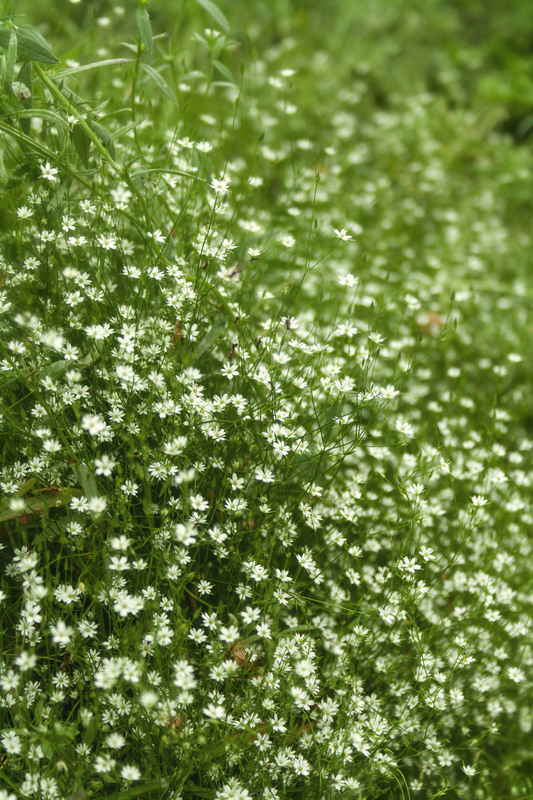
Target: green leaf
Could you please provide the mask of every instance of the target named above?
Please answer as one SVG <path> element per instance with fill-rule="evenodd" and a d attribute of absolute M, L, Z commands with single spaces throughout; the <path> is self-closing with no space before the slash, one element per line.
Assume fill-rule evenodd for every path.
<path fill-rule="evenodd" d="M 64 737 L 72 740 L 76 739 L 78 731 L 76 727 L 63 724 L 56 722 L 54 725 L 54 736 Z"/>
<path fill-rule="evenodd" d="M 190 178 L 196 181 L 204 183 L 204 179 L 199 177 L 193 173 L 189 173 L 183 170 L 168 168 L 159 167 L 157 168 L 146 168 L 136 171 L 132 173 L 131 177 L 139 177 L 149 173 L 170 174 L 179 175 L 185 177 Z"/>
<path fill-rule="evenodd" d="M 71 131 L 71 138 L 75 148 L 85 168 L 88 168 L 89 160 L 90 146 L 91 142 L 89 137 L 81 125 L 74 125 Z"/>
<path fill-rule="evenodd" d="M 17 80 L 24 84 L 32 92 L 32 66 L 31 62 L 25 62 L 19 71 Z M 27 117 L 22 118 L 20 122 L 21 128 L 26 135 L 29 135 L 31 126 L 31 114 Z M 32 97 L 22 102 L 25 109 L 32 109 Z"/>
<path fill-rule="evenodd" d="M 15 31 L 11 29 L 6 55 L 6 75 L 5 80 L 10 86 L 14 80 L 14 71 L 17 58 L 17 36 Z"/>
<path fill-rule="evenodd" d="M 204 79 L 206 77 L 204 73 L 198 70 L 194 70 L 179 77 L 179 82 L 185 82 L 193 80 Z"/>
<path fill-rule="evenodd" d="M 217 71 L 221 73 L 228 81 L 235 85 L 235 82 L 231 73 L 227 67 L 222 63 L 218 60 L 213 60 L 213 65 Z"/>
<path fill-rule="evenodd" d="M 142 42 L 146 49 L 151 53 L 153 50 L 153 46 L 152 29 L 149 16 L 145 7 L 136 9 L 136 15 L 137 29 Z"/>
<path fill-rule="evenodd" d="M 221 28 L 227 32 L 229 31 L 229 23 L 227 19 L 221 10 L 210 0 L 195 0 L 202 8 L 209 13 Z"/>
<path fill-rule="evenodd" d="M 34 717 L 37 723 L 40 724 L 42 719 L 42 714 L 44 706 L 44 701 L 42 697 L 37 703 L 34 710 Z"/>
<path fill-rule="evenodd" d="M 91 719 L 87 728 L 83 734 L 82 739 L 83 743 L 89 746 L 93 744 L 97 737 L 99 731 L 99 727 L 97 722 L 95 718 Z"/>
<path fill-rule="evenodd" d="M 65 118 L 47 109 L 25 109 L 15 113 L 16 118 L 23 120 L 33 117 L 37 117 L 48 121 L 63 128 L 67 128 L 68 124 Z"/>
<path fill-rule="evenodd" d="M 63 374 L 71 363 L 69 360 L 59 360 L 50 364 L 46 367 L 39 371 L 38 376 L 38 380 L 41 381 L 47 377 L 54 379 L 58 377 Z"/>
<path fill-rule="evenodd" d="M 213 46 L 211 51 L 213 59 L 217 59 L 220 55 L 226 46 L 227 38 L 225 35 L 220 35 L 217 39 Z"/>
<path fill-rule="evenodd" d="M 27 135 L 22 131 L 16 128 L 0 119 L 0 130 L 2 133 L 15 139 L 25 148 L 28 153 L 33 153 L 50 161 L 51 161 L 56 157 L 56 153 L 35 139 Z"/>
<path fill-rule="evenodd" d="M 218 315 L 215 319 L 211 328 L 206 335 L 201 341 L 198 346 L 192 360 L 195 361 L 205 352 L 213 346 L 225 327 L 226 325 L 226 319 L 224 315 Z"/>
<path fill-rule="evenodd" d="M 98 495 L 97 485 L 93 475 L 85 464 L 80 463 L 74 468 L 80 484 L 82 487 L 88 499 L 90 499 Z"/>
<path fill-rule="evenodd" d="M 19 58 L 30 61 L 51 64 L 59 63 L 59 59 L 54 56 L 49 45 L 39 32 L 38 30 L 31 26 L 21 26 L 16 29 L 17 41 L 17 53 Z M 11 29 L 7 28 L 0 28 L 0 47 L 7 51 L 11 34 Z"/>
<path fill-rule="evenodd" d="M 157 85 L 164 94 L 178 107 L 178 103 L 174 95 L 165 81 L 159 73 L 155 69 L 150 66 L 146 64 L 141 64 L 142 69 L 148 74 Z"/>
<path fill-rule="evenodd" d="M 0 513 L 0 522 L 3 522 L 24 517 L 31 513 L 38 513 L 46 509 L 52 508 L 59 505 L 69 503 L 73 496 L 82 496 L 81 490 L 68 488 L 51 491 L 45 491 L 35 496 L 24 498 L 25 502 L 25 507 L 21 510 L 15 510 L 7 509 Z"/>
<path fill-rule="evenodd" d="M 8 176 L 6 171 L 2 153 L 0 149 L 0 188 L 3 188 L 6 184 L 8 180 Z"/>
<path fill-rule="evenodd" d="M 100 139 L 104 145 L 109 151 L 110 154 L 113 159 L 115 158 L 115 150 L 113 140 L 111 135 L 109 131 L 103 126 L 101 124 L 91 120 L 90 126 Z"/>
<path fill-rule="evenodd" d="M 27 493 L 33 486 L 35 482 L 35 478 L 31 478 L 25 482 L 19 489 L 15 494 L 15 496 L 21 496 Z"/>
<path fill-rule="evenodd" d="M 50 744 L 46 740 L 42 738 L 40 741 L 40 744 L 43 750 L 44 755 L 48 759 L 52 759 L 54 755 L 54 751 Z"/>
<path fill-rule="evenodd" d="M 121 66 L 125 64 L 133 63 L 136 59 L 124 58 L 117 58 L 113 59 L 107 59 L 100 61 L 78 66 L 59 70 L 53 74 L 54 79 L 61 78 L 70 75 L 76 74 L 98 68 L 103 68 L 111 66 Z"/>

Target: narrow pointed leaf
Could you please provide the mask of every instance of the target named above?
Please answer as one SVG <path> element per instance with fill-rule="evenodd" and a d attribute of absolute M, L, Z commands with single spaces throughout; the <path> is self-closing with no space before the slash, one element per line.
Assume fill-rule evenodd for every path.
<path fill-rule="evenodd" d="M 14 80 L 14 71 L 17 58 L 17 36 L 15 31 L 11 29 L 10 33 L 8 45 L 6 53 L 6 81 L 10 86 Z"/>
<path fill-rule="evenodd" d="M 193 362 L 199 358 L 202 354 L 212 347 L 226 326 L 226 318 L 222 315 L 218 315 L 215 319 L 211 328 L 205 336 L 200 342 L 193 357 Z"/>
<path fill-rule="evenodd" d="M 75 148 L 84 166 L 87 168 L 89 163 L 90 144 L 91 144 L 89 137 L 84 129 L 79 125 L 74 125 L 71 131 L 71 138 Z"/>
<path fill-rule="evenodd" d="M 230 71 L 224 64 L 219 61 L 215 59 L 213 62 L 214 68 L 230 82 L 235 85 L 234 79 Z"/>
<path fill-rule="evenodd" d="M 32 117 L 37 117 L 41 119 L 46 120 L 62 128 L 67 128 L 68 124 L 65 118 L 47 109 L 24 109 L 15 113 L 14 116 L 21 120 L 25 120 Z"/>
<path fill-rule="evenodd" d="M 79 463 L 75 469 L 79 482 L 83 489 L 88 499 L 90 499 L 98 495 L 97 485 L 94 476 L 85 463 Z"/>
<path fill-rule="evenodd" d="M 27 493 L 33 486 L 35 482 L 35 478 L 33 477 L 32 477 L 25 482 L 15 494 L 17 496 L 21 496 Z"/>
<path fill-rule="evenodd" d="M 31 62 L 25 62 L 19 71 L 18 76 L 18 81 L 24 84 L 31 93 L 32 89 L 32 66 Z M 31 126 L 31 115 L 20 119 L 21 128 L 25 134 L 29 135 Z M 28 110 L 32 108 L 32 96 L 30 98 L 22 102 L 24 109 Z"/>
<path fill-rule="evenodd" d="M 136 14 L 137 29 L 143 44 L 149 52 L 153 52 L 153 44 L 152 29 L 148 13 L 145 7 L 137 9 Z"/>
<path fill-rule="evenodd" d="M 36 29 L 31 26 L 21 26 L 16 29 L 17 41 L 17 53 L 19 58 L 30 61 L 35 61 L 41 63 L 54 64 L 60 62 L 53 53 L 48 43 Z M 0 28 L 0 47 L 6 50 L 8 49 L 11 32 L 10 28 Z"/>
<path fill-rule="evenodd" d="M 115 150 L 113 140 L 111 135 L 109 131 L 103 126 L 99 123 L 92 121 L 90 124 L 90 126 L 100 139 L 106 148 L 108 149 L 111 156 L 114 160 L 115 154 Z"/>
<path fill-rule="evenodd" d="M 163 93 L 178 107 L 178 103 L 174 95 L 166 82 L 162 77 L 155 69 L 150 66 L 146 64 L 141 64 L 141 66 L 148 75 L 156 84 Z"/>
<path fill-rule="evenodd" d="M 193 80 L 205 79 L 205 74 L 198 70 L 193 70 L 193 71 L 186 73 L 179 78 L 180 82 L 185 82 Z"/>
<path fill-rule="evenodd" d="M 195 0 L 204 10 L 208 12 L 221 28 L 225 31 L 229 31 L 229 23 L 226 17 L 223 13 L 218 7 L 212 0 Z"/>
<path fill-rule="evenodd" d="M 69 75 L 72 75 L 98 68 L 104 68 L 112 66 L 121 66 L 125 64 L 133 63 L 136 59 L 126 58 L 117 58 L 113 59 L 107 59 L 100 61 L 74 67 L 65 68 L 53 73 L 54 79 L 62 78 Z"/>
<path fill-rule="evenodd" d="M 79 489 L 59 489 L 52 491 L 46 491 L 34 496 L 24 498 L 25 502 L 25 507 L 21 510 L 6 509 L 5 511 L 0 512 L 0 523 L 23 518 L 32 513 L 39 513 L 45 509 L 69 503 L 72 497 L 77 496 L 82 496 L 83 492 Z"/>
<path fill-rule="evenodd" d="M 8 176 L 5 167 L 2 152 L 0 149 L 0 188 L 3 188 L 6 184 L 8 180 Z"/>

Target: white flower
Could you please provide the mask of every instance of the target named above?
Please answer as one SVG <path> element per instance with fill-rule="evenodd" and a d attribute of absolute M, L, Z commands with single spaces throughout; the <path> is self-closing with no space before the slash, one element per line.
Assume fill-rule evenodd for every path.
<path fill-rule="evenodd" d="M 480 495 L 474 495 L 471 497 L 472 505 L 475 507 L 480 507 L 486 505 L 489 501 L 484 497 Z"/>
<path fill-rule="evenodd" d="M 179 660 L 174 665 L 174 669 L 175 673 L 173 682 L 180 690 L 190 690 L 196 688 L 197 682 L 196 678 L 194 676 L 194 668 L 185 660 Z"/>
<path fill-rule="evenodd" d="M 508 671 L 508 676 L 513 682 L 518 683 L 522 682 L 525 678 L 524 672 L 518 668 L 514 667 L 510 667 Z"/>
<path fill-rule="evenodd" d="M 224 179 L 213 179 L 210 184 L 210 187 L 214 190 L 216 194 L 223 194 L 229 192 L 230 178 L 226 178 Z"/>
<path fill-rule="evenodd" d="M 55 625 L 51 625 L 50 628 L 53 642 L 62 646 L 68 645 L 74 633 L 74 629 L 63 621 L 59 620 Z"/>
<path fill-rule="evenodd" d="M 96 496 L 89 499 L 88 504 L 88 510 L 93 513 L 98 514 L 102 513 L 106 509 L 107 505 L 107 501 L 105 497 Z"/>
<path fill-rule="evenodd" d="M 81 423 L 82 428 L 88 432 L 91 435 L 95 436 L 102 432 L 106 427 L 105 421 L 101 419 L 98 415 L 89 414 L 85 414 L 82 418 Z"/>
<path fill-rule="evenodd" d="M 337 229 L 333 228 L 333 230 L 335 234 L 340 240 L 344 241 L 348 241 L 352 239 L 352 235 L 348 233 L 347 229 L 343 228 L 341 229 Z"/>
<path fill-rule="evenodd" d="M 412 574 L 416 571 L 421 569 L 421 566 L 417 564 L 415 558 L 409 559 L 408 557 L 404 557 L 398 564 L 399 571 L 406 572 Z"/>
<path fill-rule="evenodd" d="M 22 743 L 19 736 L 13 731 L 7 731 L 2 734 L 2 737 L 0 743 L 7 753 L 14 754 L 19 754 L 22 749 Z"/>
<path fill-rule="evenodd" d="M 136 780 L 140 779 L 142 774 L 140 770 L 134 765 L 124 765 L 121 770 L 121 777 L 126 780 Z"/>
<path fill-rule="evenodd" d="M 226 712 L 223 706 L 210 703 L 203 709 L 203 713 L 208 719 L 219 720 L 224 719 Z"/>
<path fill-rule="evenodd" d="M 107 754 L 103 756 L 97 756 L 94 763 L 94 770 L 98 773 L 105 773 L 109 772 L 114 768 L 116 764 L 116 760 Z"/>
<path fill-rule="evenodd" d="M 425 546 L 421 546 L 420 550 L 420 554 L 425 561 L 430 561 L 435 560 L 435 556 L 433 552 L 432 548 L 427 547 Z"/>
<path fill-rule="evenodd" d="M 37 657 L 35 653 L 31 653 L 27 651 L 23 651 L 15 658 L 15 663 L 19 668 L 21 672 L 34 668 L 37 662 Z M 0 796 L 0 800 L 2 800 L 1 795 Z"/>
<path fill-rule="evenodd" d="M 100 458 L 94 459 L 95 471 L 97 475 L 106 476 L 110 476 L 117 462 L 106 454 L 105 454 Z"/>
<path fill-rule="evenodd" d="M 223 367 L 220 372 L 221 375 L 230 379 L 235 378 L 239 373 L 238 365 L 229 363 Z"/>
<path fill-rule="evenodd" d="M 274 474 L 271 469 L 258 467 L 255 471 L 254 476 L 256 480 L 266 483 L 272 483 L 275 479 Z"/>
<path fill-rule="evenodd" d="M 395 426 L 398 431 L 406 436 L 414 436 L 414 430 L 412 426 L 408 423 L 402 420 L 396 420 Z"/>
<path fill-rule="evenodd" d="M 117 732 L 112 732 L 106 737 L 107 746 L 114 749 L 120 749 L 125 746 L 126 741 L 125 737 L 121 733 Z"/>
<path fill-rule="evenodd" d="M 51 166 L 50 162 L 46 162 L 46 163 L 43 167 L 41 164 L 40 168 L 42 173 L 42 177 L 52 182 L 56 182 L 59 171 L 57 168 Z"/>

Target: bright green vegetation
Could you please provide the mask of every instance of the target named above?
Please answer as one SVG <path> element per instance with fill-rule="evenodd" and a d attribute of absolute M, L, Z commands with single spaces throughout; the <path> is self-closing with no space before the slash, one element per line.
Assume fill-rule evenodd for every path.
<path fill-rule="evenodd" d="M 530 799 L 533 795 L 532 600 L 532 237 L 533 21 L 528 3 L 379 0 L 189 2 L 114 5 L 106 2 L 21 2 L 1 12 L 0 181 L 0 800 L 281 800 Z"/>

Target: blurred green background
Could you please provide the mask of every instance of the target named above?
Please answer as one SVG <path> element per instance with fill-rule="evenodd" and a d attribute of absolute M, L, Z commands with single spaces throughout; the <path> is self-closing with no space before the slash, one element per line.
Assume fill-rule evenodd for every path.
<path fill-rule="evenodd" d="M 533 10 L 530 0 L 359 0 L 221 0 L 217 3 L 229 20 L 231 34 L 239 44 L 235 49 L 236 62 L 249 58 L 288 37 L 294 38 L 301 54 L 323 48 L 336 53 L 348 79 L 362 69 L 371 70 L 377 102 L 385 104 L 390 93 L 413 93 L 423 91 L 442 94 L 449 103 L 494 111 L 498 127 L 523 143 L 533 130 Z M 39 26 L 62 58 L 91 59 L 95 49 L 102 52 L 122 34 L 124 42 L 135 40 L 135 2 L 112 3 L 107 0 L 84 0 L 74 3 L 63 0 L 20 0 L 13 9 L 28 22 Z M 147 6 L 152 19 L 154 33 L 167 33 L 187 57 L 188 35 L 201 24 L 214 28 L 212 18 L 193 0 L 169 2 L 154 0 Z M 112 56 L 126 55 L 125 47 L 118 54 L 114 43 Z"/>

